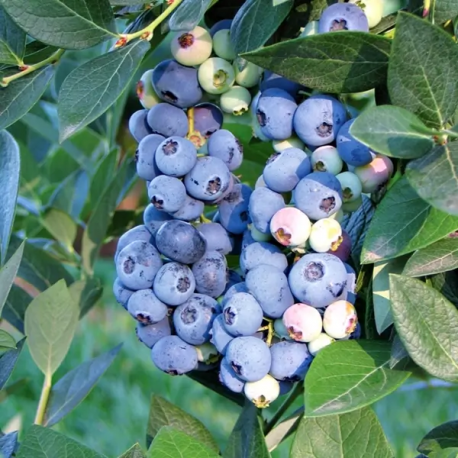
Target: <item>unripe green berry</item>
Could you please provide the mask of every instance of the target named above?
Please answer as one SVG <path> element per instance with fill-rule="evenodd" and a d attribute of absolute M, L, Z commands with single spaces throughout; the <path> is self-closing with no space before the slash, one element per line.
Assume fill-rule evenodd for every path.
<path fill-rule="evenodd" d="M 206 61 L 210 56 L 212 52 L 212 40 L 208 31 L 201 27 L 197 26 L 193 30 L 184 33 L 180 32 L 173 37 L 171 44 L 171 52 L 176 61 L 185 66 L 194 66 L 199 65 Z"/>
<path fill-rule="evenodd" d="M 213 48 L 216 55 L 221 58 L 231 61 L 236 58 L 236 53 L 233 45 L 230 38 L 230 29 L 222 29 L 217 32 L 213 37 Z"/>
<path fill-rule="evenodd" d="M 363 202 L 362 198 L 362 194 L 355 200 L 347 202 L 344 202 L 342 206 L 342 210 L 346 213 L 351 213 L 357 211 L 361 206 Z"/>
<path fill-rule="evenodd" d="M 201 86 L 205 91 L 211 94 L 222 94 L 227 91 L 233 86 L 235 79 L 234 69 L 230 63 L 222 58 L 214 57 L 215 58 L 210 58 L 200 65 L 198 72 L 198 79 Z"/>
<path fill-rule="evenodd" d="M 329 145 L 325 145 L 317 148 L 313 152 L 311 158 L 311 163 L 314 171 L 324 172 L 328 172 L 334 175 L 336 175 L 341 171 L 343 166 L 343 162 L 338 153 L 335 147 Z"/>
<path fill-rule="evenodd" d="M 271 238 L 271 237 L 270 233 L 265 233 L 265 234 L 256 229 L 257 228 L 253 225 L 252 224 L 250 230 L 252 238 L 257 242 L 268 242 Z"/>
<path fill-rule="evenodd" d="M 236 83 L 243 87 L 250 88 L 256 86 L 259 82 L 264 69 L 256 65 L 241 58 L 237 58 L 233 64 L 235 73 L 235 77 Z"/>
<path fill-rule="evenodd" d="M 325 333 L 321 333 L 317 338 L 308 343 L 308 349 L 310 353 L 314 356 L 320 351 L 327 346 L 334 342 L 336 340 Z"/>
<path fill-rule="evenodd" d="M 239 86 L 234 86 L 223 94 L 220 99 L 220 106 L 223 111 L 237 116 L 241 115 L 247 112 L 249 108 L 251 101 L 251 96 L 250 92 L 246 88 Z"/>
<path fill-rule="evenodd" d="M 361 182 L 357 176 L 353 172 L 345 172 L 339 173 L 336 177 L 339 181 L 341 183 L 343 195 L 343 203 L 356 201 L 361 195 L 362 191 L 362 186 Z"/>
<path fill-rule="evenodd" d="M 163 101 L 159 98 L 154 90 L 152 83 L 152 78 L 153 70 L 148 70 L 143 74 L 141 78 L 138 82 L 136 88 L 137 95 L 142 106 L 146 109 L 150 109 L 157 104 Z"/>

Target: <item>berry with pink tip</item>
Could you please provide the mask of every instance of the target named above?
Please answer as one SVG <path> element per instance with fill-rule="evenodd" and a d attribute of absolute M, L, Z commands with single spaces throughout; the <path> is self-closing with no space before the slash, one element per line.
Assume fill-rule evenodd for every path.
<path fill-rule="evenodd" d="M 329 251 L 327 252 L 336 256 L 344 262 L 348 260 L 350 256 L 352 247 L 352 242 L 350 237 L 348 233 L 344 230 L 342 230 L 341 240 L 339 244 L 334 244 Z"/>
<path fill-rule="evenodd" d="M 337 250 L 342 241 L 342 230 L 339 222 L 332 218 L 325 218 L 319 220 L 312 225 L 309 240 L 310 247 L 315 251 L 321 253 L 333 251 Z"/>
<path fill-rule="evenodd" d="M 194 66 L 199 65 L 206 61 L 210 56 L 212 52 L 212 39 L 209 33 L 203 28 L 199 26 L 188 32 L 180 32 L 175 35 L 171 43 L 171 52 L 176 61 L 185 66 Z"/>
<path fill-rule="evenodd" d="M 270 223 L 270 230 L 274 238 L 281 244 L 285 246 L 293 246 L 291 247 L 303 246 L 310 236 L 312 225 L 307 215 L 295 207 L 286 207 L 276 212 Z"/>
<path fill-rule="evenodd" d="M 350 335 L 355 329 L 358 321 L 356 311 L 353 305 L 349 301 L 341 300 L 330 304 L 326 309 L 323 318 L 323 326 L 326 333 L 331 337 L 338 339 L 343 339 Z"/>
<path fill-rule="evenodd" d="M 322 331 L 322 319 L 320 314 L 317 309 L 309 305 L 301 303 L 296 303 L 286 310 L 283 316 L 283 322 L 291 339 L 300 342 L 310 342 L 318 337 Z"/>
<path fill-rule="evenodd" d="M 362 191 L 365 193 L 371 193 L 376 191 L 382 187 L 391 177 L 393 173 L 393 163 L 388 157 L 378 154 L 376 156 L 369 164 L 355 168 L 354 173 L 360 180 L 362 184 Z"/>

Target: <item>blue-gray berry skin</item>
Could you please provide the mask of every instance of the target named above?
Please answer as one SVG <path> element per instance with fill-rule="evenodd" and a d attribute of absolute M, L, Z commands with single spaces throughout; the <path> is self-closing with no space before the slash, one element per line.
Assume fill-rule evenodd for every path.
<path fill-rule="evenodd" d="M 243 159 L 243 147 L 239 140 L 229 130 L 221 129 L 214 133 L 209 139 L 207 146 L 209 156 L 217 157 L 222 160 L 226 164 L 230 171 L 234 171 L 241 166 Z"/>
<path fill-rule="evenodd" d="M 246 276 L 246 286 L 248 290 L 256 299 L 260 305 L 265 315 L 274 318 L 280 318 L 289 306 L 294 305 L 294 299 L 290 289 L 286 275 L 276 267 L 270 265 L 262 264 L 255 267 L 248 272 Z"/>
<path fill-rule="evenodd" d="M 201 345 L 210 340 L 210 333 L 213 322 L 220 312 L 219 304 L 211 297 L 201 294 L 193 294 L 187 301 L 176 308 L 173 315 L 173 320 L 175 329 L 178 336 L 188 343 L 194 345 Z"/>
<path fill-rule="evenodd" d="M 142 289 L 134 292 L 129 299 L 127 305 L 127 309 L 134 318 L 141 323 L 146 325 L 156 323 L 160 321 L 167 316 L 168 309 L 166 305 L 161 301 L 157 297 L 151 289 Z"/>
<path fill-rule="evenodd" d="M 156 162 L 157 166 L 161 172 L 169 176 L 176 177 L 181 177 L 187 174 L 194 166 L 197 160 L 197 152 L 193 143 L 187 139 L 176 136 L 171 136 L 163 141 L 158 147 L 156 153 Z"/>
<path fill-rule="evenodd" d="M 187 108 L 196 105 L 202 97 L 202 91 L 199 85 L 197 69 L 190 67 L 186 67 L 173 60 L 165 60 L 158 64 L 154 69 L 152 77 L 154 90 L 161 99 L 180 108 Z"/>
<path fill-rule="evenodd" d="M 185 302 L 191 297 L 195 290 L 196 285 L 194 276 L 190 268 L 183 264 L 175 262 L 169 262 L 161 267 L 157 273 L 153 285 L 153 290 L 158 298 L 166 304 L 170 306 L 177 306 Z"/>
<path fill-rule="evenodd" d="M 126 232 L 119 238 L 116 251 L 115 258 L 116 259 L 121 250 L 131 243 L 135 241 L 144 241 L 149 243 L 153 243 L 153 238 L 149 232 L 147 227 L 143 225 L 139 225 L 134 227 Z"/>
<path fill-rule="evenodd" d="M 224 19 L 215 23 L 211 28 L 209 32 L 212 38 L 219 30 L 231 29 L 232 21 L 232 19 Z"/>
<path fill-rule="evenodd" d="M 205 205 L 202 201 L 197 200 L 193 198 L 186 194 L 186 200 L 182 207 L 177 211 L 170 214 L 173 218 L 188 222 L 197 220 L 200 216 L 204 213 Z"/>
<path fill-rule="evenodd" d="M 231 334 L 235 336 L 249 336 L 255 334 L 261 326 L 263 318 L 263 312 L 260 305 L 252 295 L 248 293 L 241 292 L 233 295 L 225 304 L 223 311 L 223 320 L 226 330 Z"/>
<path fill-rule="evenodd" d="M 272 362 L 270 370 L 270 374 L 276 379 L 280 381 L 288 381 L 295 382 L 303 380 L 314 357 L 309 352 L 307 346 L 303 343 L 282 341 L 271 346 L 270 349 L 272 358 Z"/>
<path fill-rule="evenodd" d="M 193 226 L 189 223 L 177 220 L 172 220 L 165 223 L 159 230 L 156 235 L 156 243 L 160 252 L 171 260 L 185 264 L 193 264 L 202 258 L 206 250 L 206 241 L 200 232 Z"/>
<path fill-rule="evenodd" d="M 169 213 L 177 212 L 186 202 L 186 190 L 181 180 L 177 178 L 164 175 L 160 175 L 151 181 L 148 188 L 148 196 L 151 202 L 155 207 L 157 209 Z"/>
<path fill-rule="evenodd" d="M 231 174 L 225 163 L 221 159 L 207 156 L 198 158 L 195 167 L 185 176 L 184 183 L 188 194 L 197 199 L 205 201 L 215 201 L 222 198 L 231 185 Z"/>
<path fill-rule="evenodd" d="M 265 70 L 263 75 L 260 87 L 261 93 L 269 89 L 275 88 L 283 90 L 290 94 L 290 95 L 296 99 L 299 95 L 299 91 L 306 88 L 298 83 L 289 80 L 281 76 L 270 71 Z"/>
<path fill-rule="evenodd" d="M 148 181 L 152 180 L 161 173 L 156 164 L 155 156 L 157 148 L 165 138 L 161 135 L 156 134 L 152 134 L 145 137 L 140 141 L 136 154 L 136 168 L 138 176 L 142 179 Z"/>
<path fill-rule="evenodd" d="M 121 305 L 127 310 L 127 303 L 130 297 L 134 292 L 134 291 L 127 288 L 123 285 L 119 279 L 120 278 L 116 278 L 113 284 L 113 293 L 115 298 L 117 302 Z"/>
<path fill-rule="evenodd" d="M 166 317 L 159 322 L 148 325 L 144 325 L 138 322 L 136 328 L 136 333 L 139 340 L 145 345 L 150 348 L 151 348 L 163 337 L 171 335 L 171 329 L 169 319 L 170 318 Z"/>
<path fill-rule="evenodd" d="M 200 260 L 193 264 L 192 269 L 196 282 L 196 291 L 214 298 L 219 297 L 224 291 L 226 287 L 227 277 L 227 268 L 226 259 L 224 255 L 216 251 L 207 251 Z"/>
<path fill-rule="evenodd" d="M 362 9 L 356 5 L 351 3 L 346 3 L 344 4 L 335 4 L 331 5 L 324 10 L 319 21 L 318 33 L 323 33 L 339 31 L 356 31 L 369 32 L 369 26 L 367 17 Z"/>
<path fill-rule="evenodd" d="M 220 366 L 219 379 L 222 384 L 227 388 L 233 392 L 238 393 L 242 393 L 245 385 L 245 382 L 238 377 L 228 362 L 224 357 L 221 361 Z"/>
<path fill-rule="evenodd" d="M 165 222 L 173 219 L 173 217 L 163 211 L 157 209 L 153 204 L 149 204 L 145 209 L 143 217 L 144 224 L 153 237 L 155 237 L 156 233 Z"/>
<path fill-rule="evenodd" d="M 285 207 L 285 202 L 282 195 L 273 191 L 266 187 L 261 187 L 254 190 L 250 196 L 249 207 L 249 213 L 254 227 L 259 231 L 263 233 L 270 233 L 270 221 L 277 211 Z"/>
<path fill-rule="evenodd" d="M 134 139 L 139 142 L 144 138 L 152 133 L 151 129 L 147 121 L 148 110 L 139 110 L 134 112 L 129 119 L 129 130 Z"/>
<path fill-rule="evenodd" d="M 296 134 L 303 142 L 312 147 L 322 146 L 330 143 L 334 141 L 339 130 L 347 119 L 345 108 L 338 100 L 330 96 L 324 95 L 314 95 L 303 102 L 299 105 L 295 113 L 293 123 Z"/>
<path fill-rule="evenodd" d="M 128 288 L 134 291 L 144 289 L 151 288 L 156 274 L 162 265 L 162 261 L 158 252 L 154 246 L 144 241 L 134 241 L 121 250 L 116 260 L 116 269 L 119 280 Z"/>
<path fill-rule="evenodd" d="M 226 294 L 229 289 L 236 284 L 242 282 L 243 280 L 239 273 L 235 270 L 232 269 L 228 269 L 227 276 L 227 280 L 226 289 L 223 294 Z"/>
<path fill-rule="evenodd" d="M 226 304 L 235 294 L 242 293 L 247 293 L 249 292 L 245 282 L 241 281 L 237 283 L 232 285 L 225 293 L 222 301 L 221 304 L 223 308 Z"/>
<path fill-rule="evenodd" d="M 313 172 L 301 180 L 296 187 L 294 191 L 294 200 L 296 207 L 308 216 L 311 220 L 317 220 L 329 217 L 336 213 L 342 207 L 342 189 L 339 180 L 332 174 L 328 172 Z"/>
<path fill-rule="evenodd" d="M 196 349 L 181 339 L 180 337 L 172 335 L 173 336 L 166 336 L 157 341 L 152 350 L 151 357 L 153 362 L 157 368 L 171 375 L 181 375 L 196 369 L 198 365 L 198 357 Z"/>
<path fill-rule="evenodd" d="M 272 88 L 264 91 L 259 99 L 256 110 L 256 114 L 262 133 L 271 140 L 284 140 L 292 136 L 293 128 L 293 117 L 297 108 L 297 104 L 292 96 L 282 89 Z"/>
<path fill-rule="evenodd" d="M 197 225 L 197 228 L 201 233 L 204 237 L 207 243 L 207 251 L 217 251 L 225 255 L 230 253 L 233 247 L 231 239 L 226 229 L 218 223 L 205 223 Z"/>
<path fill-rule="evenodd" d="M 372 160 L 372 155 L 370 149 L 368 147 L 357 140 L 351 135 L 349 131 L 355 119 L 351 119 L 344 124 L 340 129 L 337 136 L 336 144 L 339 155 L 343 161 L 349 165 L 357 167 L 369 164 Z"/>
<path fill-rule="evenodd" d="M 209 138 L 221 128 L 224 120 L 224 116 L 222 111 L 217 105 L 210 103 L 207 102 L 196 105 L 194 108 L 194 130 L 198 132 L 205 138 Z"/>
<path fill-rule="evenodd" d="M 264 264 L 272 265 L 273 266 L 284 272 L 288 266 L 287 258 L 277 246 L 266 242 L 255 242 L 248 245 L 242 252 L 240 259 L 240 266 L 243 272 L 245 273 L 259 265 Z"/>
<path fill-rule="evenodd" d="M 307 254 L 294 264 L 289 274 L 288 279 L 291 290 L 296 299 L 301 302 L 317 308 L 325 307 L 334 302 L 343 298 L 342 295 L 345 294 L 345 289 L 347 282 L 347 272 L 344 265 L 340 259 L 331 254 L 323 253 L 315 254 Z"/>
<path fill-rule="evenodd" d="M 216 348 L 220 354 L 225 355 L 228 344 L 235 338 L 225 329 L 223 315 L 219 314 L 214 320 L 212 324 L 212 328 L 210 333 L 211 337 L 210 341 Z"/>
<path fill-rule="evenodd" d="M 268 374 L 271 366 L 271 358 L 270 349 L 264 341 L 256 337 L 250 336 L 238 337 L 232 340 L 228 345 L 225 357 L 232 368 L 238 377 L 245 381 L 250 382 L 258 381 Z"/>
<path fill-rule="evenodd" d="M 312 169 L 310 160 L 305 152 L 297 148 L 288 148 L 271 156 L 266 165 L 263 172 L 263 178 L 268 188 L 279 193 L 292 191 L 300 180 L 311 173 Z"/>
<path fill-rule="evenodd" d="M 235 184 L 229 194 L 220 202 L 219 207 L 220 223 L 226 230 L 234 234 L 242 234 L 249 224 L 249 202 L 252 191 L 250 187 L 244 184 Z"/>
<path fill-rule="evenodd" d="M 350 302 L 351 304 L 355 305 L 357 297 L 356 290 L 356 280 L 357 278 L 355 270 L 348 264 L 344 263 L 347 273 L 347 278 L 346 293 L 347 291 L 346 301 Z"/>
<path fill-rule="evenodd" d="M 173 136 L 185 137 L 188 131 L 188 120 L 185 112 L 181 109 L 167 103 L 160 103 L 150 109 L 147 118 L 148 124 L 152 132 L 163 136 L 166 138 Z"/>

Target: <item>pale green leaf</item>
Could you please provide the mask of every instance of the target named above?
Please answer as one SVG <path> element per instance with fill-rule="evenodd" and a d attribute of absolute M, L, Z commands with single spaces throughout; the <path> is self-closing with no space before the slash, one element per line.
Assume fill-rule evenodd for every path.
<path fill-rule="evenodd" d="M 16 251 L 13 255 L 8 261 L 0 270 L 0 316 L 2 315 L 2 311 L 4 306 L 6 302 L 11 288 L 18 271 L 22 259 L 24 248 L 24 241 Z"/>

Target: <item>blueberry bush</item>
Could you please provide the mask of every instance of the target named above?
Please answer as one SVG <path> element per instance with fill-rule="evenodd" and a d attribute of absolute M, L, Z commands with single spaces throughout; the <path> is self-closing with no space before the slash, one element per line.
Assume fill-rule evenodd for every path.
<path fill-rule="evenodd" d="M 146 436 L 124 453 L 121 458 L 266 458 L 286 440 L 291 440 L 289 458 L 394 457 L 393 452 L 371 404 L 394 392 L 409 379 L 435 380 L 450 386 L 458 382 L 458 163 L 458 2 L 447 0 L 166 0 L 0 0 L 0 185 L 5 193 L 0 202 L 0 404 L 28 380 L 8 381 L 25 346 L 44 379 L 33 425 L 0 434 L 1 458 L 103 458 L 100 453 L 52 429 L 85 399 L 121 352 L 122 343 L 80 364 L 57 379 L 56 372 L 66 358 L 79 324 L 101 299 L 104 288 L 94 269 L 99 258 L 112 255 L 116 278 L 111 295 L 130 315 L 139 343 L 151 349 L 151 366 L 170 375 L 186 377 L 234 403 L 241 412 L 224 449 L 201 422 L 179 407 L 153 394 Z M 458 457 L 458 420 L 435 426 L 418 444 L 419 457 Z"/>

